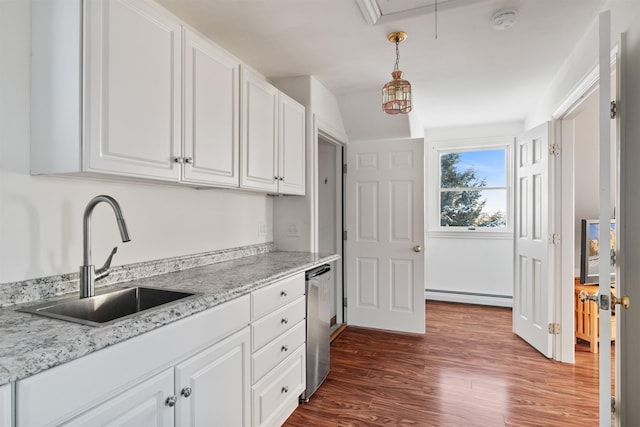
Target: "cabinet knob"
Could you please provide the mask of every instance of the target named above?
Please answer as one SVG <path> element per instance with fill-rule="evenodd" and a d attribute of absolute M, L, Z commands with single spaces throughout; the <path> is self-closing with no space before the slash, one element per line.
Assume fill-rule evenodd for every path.
<path fill-rule="evenodd" d="M 286 297 L 288 295 L 287 290 L 282 290 L 280 295 L 283 297 Z"/>
<path fill-rule="evenodd" d="M 282 353 L 283 352 L 287 352 L 288 351 L 288 347 L 287 345 L 283 345 L 281 348 Z"/>
<path fill-rule="evenodd" d="M 191 157 L 186 157 L 185 159 L 184 157 L 184 162 L 188 164 L 193 164 L 193 158 Z"/>
<path fill-rule="evenodd" d="M 274 180 L 277 181 L 279 180 L 279 177 L 278 176 L 274 176 Z"/>
<path fill-rule="evenodd" d="M 288 322 L 288 318 L 286 317 L 284 318 L 282 318 L 281 321 L 282 324 L 287 324 Z"/>
<path fill-rule="evenodd" d="M 165 401 L 165 405 L 169 407 L 174 407 L 177 401 L 177 397 L 174 395 L 167 397 Z"/>
<path fill-rule="evenodd" d="M 187 386 L 181 390 L 181 395 L 187 398 L 191 395 L 192 391 L 192 388 Z"/>
<path fill-rule="evenodd" d="M 280 181 L 284 181 L 286 179 L 284 177 L 280 177 L 279 179 Z"/>
<path fill-rule="evenodd" d="M 174 162 L 180 164 L 184 163 L 184 158 L 182 157 L 175 157 L 174 160 Z"/>
<path fill-rule="evenodd" d="M 281 392 L 282 394 L 287 393 L 288 393 L 289 389 L 288 386 L 283 386 L 281 390 Z"/>

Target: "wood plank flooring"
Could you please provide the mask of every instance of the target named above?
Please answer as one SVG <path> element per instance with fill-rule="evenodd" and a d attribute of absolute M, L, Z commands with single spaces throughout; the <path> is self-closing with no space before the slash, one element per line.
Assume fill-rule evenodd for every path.
<path fill-rule="evenodd" d="M 472 427 L 514 426 L 585 427 L 598 425 L 598 357 L 589 352 L 586 343 L 576 346 L 576 364 L 572 365 L 548 360 L 511 332 L 511 309 L 428 301 L 426 307 L 427 334 L 423 335 L 404 334 L 349 327 L 333 342 L 331 350 L 331 371 L 324 383 L 307 404 L 300 405 L 284 425 L 288 427 L 361 426 L 425 426 Z"/>

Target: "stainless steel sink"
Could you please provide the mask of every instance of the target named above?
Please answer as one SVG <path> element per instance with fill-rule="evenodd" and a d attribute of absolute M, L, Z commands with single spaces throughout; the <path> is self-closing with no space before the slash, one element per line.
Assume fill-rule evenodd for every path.
<path fill-rule="evenodd" d="M 92 297 L 80 299 L 75 297 L 19 308 L 18 311 L 36 314 L 58 319 L 79 323 L 91 326 L 102 326 L 134 315 L 143 311 L 158 307 L 194 295 L 194 293 L 143 287 L 133 287 L 129 288 L 112 288 Z"/>

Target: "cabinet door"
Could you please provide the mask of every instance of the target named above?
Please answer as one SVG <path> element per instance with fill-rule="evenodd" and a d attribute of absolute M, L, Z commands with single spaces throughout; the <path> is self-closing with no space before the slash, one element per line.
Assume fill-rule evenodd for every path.
<path fill-rule="evenodd" d="M 141 0 L 86 1 L 85 80 L 85 117 L 84 170 L 90 172 L 115 173 L 122 175 L 163 179 L 177 181 L 179 169 L 174 161 L 180 148 L 181 92 L 181 25 L 177 20 L 149 2 Z"/>
<path fill-rule="evenodd" d="M 176 394 L 178 401 L 176 408 L 176 423 L 180 426 L 205 426 L 236 427 L 249 426 L 251 422 L 250 407 L 251 396 L 250 369 L 249 328 L 247 327 L 241 331 L 205 350 L 177 366 L 175 370 L 176 378 Z"/>
<path fill-rule="evenodd" d="M 172 368 L 167 370 L 136 386 L 124 392 L 62 425 L 66 427 L 102 426 L 135 427 L 169 427 L 174 425 L 174 409 L 165 404 L 166 399 L 173 394 L 174 378 Z"/>
<path fill-rule="evenodd" d="M 12 424 L 12 403 L 11 384 L 6 384 L 0 387 L 0 427 L 10 427 Z"/>
<path fill-rule="evenodd" d="M 184 73 L 184 131 L 183 170 L 182 177 L 183 181 L 196 183 L 200 182 L 235 187 L 239 186 L 239 116 L 240 112 L 239 101 L 239 62 L 223 50 L 192 31 L 185 29 L 184 34 L 185 56 Z"/>
<path fill-rule="evenodd" d="M 242 78 L 242 113 L 241 158 L 241 187 L 276 192 L 278 188 L 277 151 L 278 140 L 277 136 L 278 90 L 259 76 L 255 74 L 245 67 L 241 70 Z"/>
<path fill-rule="evenodd" d="M 280 93 L 279 116 L 279 192 L 284 194 L 305 195 L 305 108 L 296 101 L 284 94 Z"/>

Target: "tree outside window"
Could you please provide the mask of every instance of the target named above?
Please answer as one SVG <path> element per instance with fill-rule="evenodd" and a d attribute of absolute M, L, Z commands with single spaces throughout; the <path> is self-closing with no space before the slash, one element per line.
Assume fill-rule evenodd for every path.
<path fill-rule="evenodd" d="M 506 164 L 507 152 L 506 148 L 469 151 L 440 152 L 440 227 L 463 227 L 469 229 L 481 228 L 486 229 L 493 228 L 503 229 L 507 227 L 507 206 L 508 202 L 507 171 Z"/>

